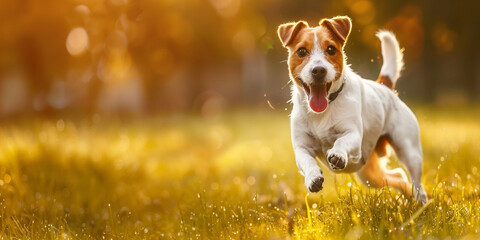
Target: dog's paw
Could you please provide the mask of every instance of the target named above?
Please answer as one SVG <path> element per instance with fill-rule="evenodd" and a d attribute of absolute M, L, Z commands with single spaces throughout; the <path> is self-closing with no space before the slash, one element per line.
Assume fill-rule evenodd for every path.
<path fill-rule="evenodd" d="M 414 194 L 416 200 L 423 205 L 425 205 L 426 204 L 428 199 L 427 194 L 424 189 L 423 186 L 421 186 L 416 189 L 414 189 L 415 193 Z"/>
<path fill-rule="evenodd" d="M 327 159 L 330 166 L 332 170 L 343 170 L 347 165 L 347 156 L 348 155 L 337 152 L 332 149 L 328 151 L 327 155 Z"/>
<path fill-rule="evenodd" d="M 317 167 L 318 168 L 313 169 L 306 174 L 305 177 L 305 184 L 308 190 L 308 191 L 313 193 L 322 190 L 323 186 L 324 179 L 322 170 L 321 169 Z"/>

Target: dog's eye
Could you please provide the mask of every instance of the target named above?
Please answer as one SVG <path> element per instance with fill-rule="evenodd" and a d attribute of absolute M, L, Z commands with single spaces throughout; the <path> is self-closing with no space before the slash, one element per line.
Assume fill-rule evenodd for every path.
<path fill-rule="evenodd" d="M 335 47 L 331 45 L 329 45 L 326 50 L 326 51 L 328 54 L 333 56 L 334 54 L 335 56 L 336 51 L 337 51 Z"/>
<path fill-rule="evenodd" d="M 307 49 L 303 47 L 301 48 L 297 51 L 297 55 L 301 58 L 305 57 L 308 53 Z"/>

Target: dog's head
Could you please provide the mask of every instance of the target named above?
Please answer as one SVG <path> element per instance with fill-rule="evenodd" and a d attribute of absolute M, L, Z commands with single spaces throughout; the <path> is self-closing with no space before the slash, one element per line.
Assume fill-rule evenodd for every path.
<path fill-rule="evenodd" d="M 289 57 L 288 62 L 290 75 L 294 82 L 304 89 L 311 110 L 318 113 L 323 111 L 327 108 L 329 92 L 333 82 L 339 80 L 343 71 L 344 63 L 343 49 L 351 29 L 351 20 L 347 17 L 337 17 L 330 19 L 322 19 L 317 27 L 309 27 L 307 23 L 303 21 L 292 23 L 281 24 L 278 29 L 278 34 L 283 46 L 289 50 Z"/>

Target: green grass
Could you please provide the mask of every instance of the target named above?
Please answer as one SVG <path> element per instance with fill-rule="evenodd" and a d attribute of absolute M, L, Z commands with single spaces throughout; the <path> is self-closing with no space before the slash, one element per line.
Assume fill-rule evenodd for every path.
<path fill-rule="evenodd" d="M 290 141 L 288 112 L 282 111 L 254 111 L 240 110 L 229 113 L 215 120 L 183 115 L 123 121 L 96 118 L 81 120 L 27 120 L 2 123 L 0 129 L 0 236 L 7 238 L 58 239 L 112 238 L 235 239 L 295 238 L 306 239 L 361 239 L 382 238 L 401 239 L 463 237 L 474 239 L 480 237 L 480 164 L 480 109 L 476 108 L 436 108 L 422 106 L 414 108 L 420 123 L 425 158 L 423 181 L 432 202 L 423 207 L 393 190 L 368 188 L 358 183 L 354 175 L 333 175 L 325 168 L 326 179 L 322 193 L 308 195 L 301 176 L 296 167 Z"/>

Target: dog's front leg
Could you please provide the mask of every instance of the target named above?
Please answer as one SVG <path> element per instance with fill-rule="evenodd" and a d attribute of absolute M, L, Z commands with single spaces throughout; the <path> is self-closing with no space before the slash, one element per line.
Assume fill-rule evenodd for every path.
<path fill-rule="evenodd" d="M 333 147 L 327 151 L 327 159 L 330 166 L 332 170 L 341 170 L 346 168 L 350 160 L 350 164 L 360 163 L 359 162 L 362 156 L 361 151 L 361 144 L 362 138 L 359 132 L 355 131 L 350 131 L 345 134 L 337 139 L 334 143 Z"/>
<path fill-rule="evenodd" d="M 316 192 L 320 191 L 323 187 L 323 183 L 324 179 L 323 172 L 319 166 L 315 158 L 315 146 L 314 148 L 315 141 L 307 134 L 292 124 L 292 143 L 296 160 L 297 167 L 298 167 L 301 173 L 305 178 L 305 184 L 307 188 L 310 192 Z"/>
<path fill-rule="evenodd" d="M 315 158 L 308 150 L 303 147 L 294 147 L 295 156 L 297 165 L 300 171 L 305 177 L 305 184 L 307 188 L 310 192 L 317 192 L 323 189 L 323 185 L 324 179 L 323 172 L 320 167 L 319 167 Z"/>

